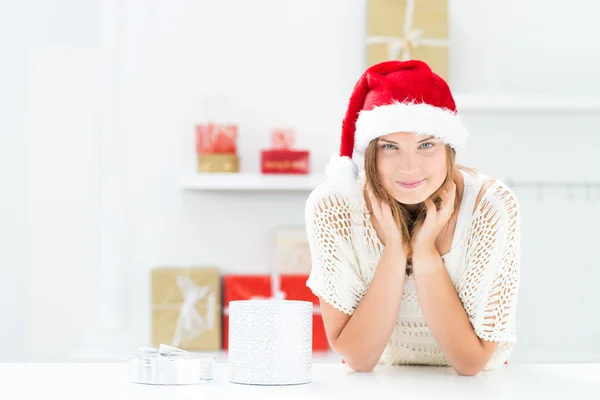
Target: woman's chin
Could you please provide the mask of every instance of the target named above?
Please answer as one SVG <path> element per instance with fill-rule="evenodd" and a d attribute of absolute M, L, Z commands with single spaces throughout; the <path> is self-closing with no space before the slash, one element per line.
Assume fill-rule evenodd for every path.
<path fill-rule="evenodd" d="M 409 206 L 415 206 L 420 204 L 424 202 L 427 197 L 428 196 L 416 196 L 412 195 L 414 196 L 394 196 L 395 199 L 400 203 Z"/>
<path fill-rule="evenodd" d="M 400 190 L 395 190 L 392 196 L 398 202 L 408 206 L 414 206 L 418 205 L 422 203 L 431 195 L 429 191 L 423 190 L 415 191 L 398 189 Z"/>

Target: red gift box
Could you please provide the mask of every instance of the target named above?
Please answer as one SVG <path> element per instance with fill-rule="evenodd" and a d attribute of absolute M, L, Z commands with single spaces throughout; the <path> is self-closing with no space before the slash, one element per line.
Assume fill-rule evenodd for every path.
<path fill-rule="evenodd" d="M 228 350 L 228 332 L 229 324 L 228 307 L 230 301 L 239 300 L 262 299 L 268 298 L 309 301 L 313 303 L 313 335 L 312 339 L 313 351 L 322 351 L 330 349 L 327 339 L 319 306 L 319 300 L 310 290 L 305 284 L 309 275 L 226 275 L 223 278 L 223 291 L 224 295 L 223 302 L 224 306 L 223 327 L 223 348 Z"/>
<path fill-rule="evenodd" d="M 271 133 L 271 149 L 261 150 L 261 172 L 264 174 L 309 174 L 309 151 L 303 150 L 294 150 L 295 138 L 295 133 L 293 129 L 274 129 Z"/>
<path fill-rule="evenodd" d="M 261 172 L 264 174 L 309 174 L 309 151 L 305 150 L 261 150 Z"/>

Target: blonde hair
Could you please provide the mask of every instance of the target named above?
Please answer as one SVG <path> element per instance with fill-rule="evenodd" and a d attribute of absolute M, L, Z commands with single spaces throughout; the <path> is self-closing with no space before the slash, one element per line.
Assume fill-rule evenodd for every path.
<path fill-rule="evenodd" d="M 412 271 L 412 256 L 413 250 L 411 244 L 414 235 L 424 222 L 426 214 L 426 207 L 424 203 L 420 203 L 416 212 L 410 212 L 407 207 L 388 194 L 379 180 L 377 169 L 377 139 L 373 139 L 366 150 L 364 159 L 366 183 L 376 197 L 389 205 L 393 216 L 401 232 L 404 248 L 408 249 L 407 254 L 407 272 L 409 275 Z M 445 180 L 440 187 L 431 196 L 437 208 L 439 208 L 441 201 L 440 194 L 443 188 L 455 179 L 455 174 L 459 168 L 472 173 L 476 173 L 475 169 L 462 166 L 455 164 L 455 158 L 456 154 L 455 150 L 446 144 L 447 164 L 447 172 Z"/>

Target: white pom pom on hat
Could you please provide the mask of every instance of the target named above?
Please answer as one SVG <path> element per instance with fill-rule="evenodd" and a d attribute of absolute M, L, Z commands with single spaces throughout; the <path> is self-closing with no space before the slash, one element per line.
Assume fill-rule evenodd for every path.
<path fill-rule="evenodd" d="M 357 193 L 357 187 L 358 169 L 354 161 L 350 158 L 346 156 L 338 156 L 334 155 L 331 159 L 326 168 L 326 174 L 328 181 L 332 182 L 335 188 L 343 194 L 347 196 L 355 196 Z"/>

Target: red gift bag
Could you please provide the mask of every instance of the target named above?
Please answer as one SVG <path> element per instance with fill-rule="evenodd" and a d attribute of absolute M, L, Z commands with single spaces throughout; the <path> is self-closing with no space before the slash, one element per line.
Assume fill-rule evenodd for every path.
<path fill-rule="evenodd" d="M 309 301 L 313 303 L 313 334 L 312 343 L 314 351 L 322 351 L 330 349 L 326 336 L 322 318 L 320 311 L 318 298 L 314 295 L 306 285 L 307 275 L 225 275 L 223 278 L 223 291 L 224 295 L 223 302 L 224 306 L 223 325 L 223 348 L 228 350 L 228 331 L 229 325 L 228 306 L 230 301 L 239 300 L 261 299 L 272 298 L 276 299 L 299 300 Z"/>
<path fill-rule="evenodd" d="M 196 154 L 199 156 L 210 154 L 237 154 L 238 126 L 234 124 L 225 124 L 205 123 L 205 124 L 196 124 Z"/>

